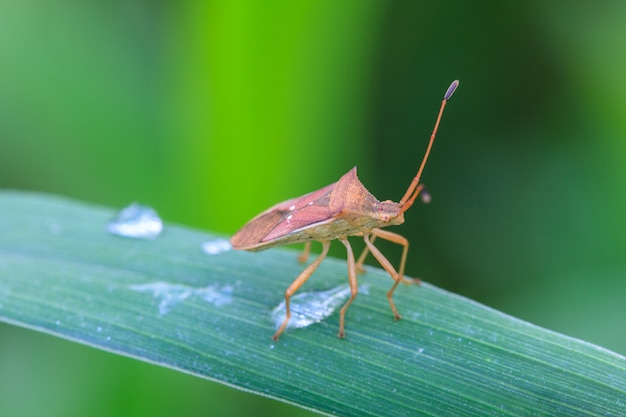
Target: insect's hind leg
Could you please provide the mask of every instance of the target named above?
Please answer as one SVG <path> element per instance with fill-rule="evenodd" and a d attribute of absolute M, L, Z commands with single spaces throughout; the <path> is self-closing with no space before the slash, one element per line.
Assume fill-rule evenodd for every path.
<path fill-rule="evenodd" d="M 277 341 L 280 335 L 285 329 L 291 316 L 290 305 L 290 297 L 304 284 L 317 268 L 326 256 L 330 246 L 330 241 L 322 241 L 322 252 L 312 263 L 308 265 L 286 290 L 285 295 L 285 302 L 286 316 L 283 322 L 272 338 L 273 340 Z"/>

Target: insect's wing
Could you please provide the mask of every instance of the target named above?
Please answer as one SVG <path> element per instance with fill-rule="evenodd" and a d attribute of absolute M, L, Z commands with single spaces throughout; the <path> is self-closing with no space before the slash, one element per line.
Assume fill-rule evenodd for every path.
<path fill-rule="evenodd" d="M 241 249 L 245 250 L 270 246 L 269 243 L 305 227 L 323 222 L 332 220 L 332 213 L 329 207 L 330 195 L 336 183 L 334 183 L 315 192 L 277 204 L 254 218 L 249 222 L 230 239 L 234 249 Z"/>

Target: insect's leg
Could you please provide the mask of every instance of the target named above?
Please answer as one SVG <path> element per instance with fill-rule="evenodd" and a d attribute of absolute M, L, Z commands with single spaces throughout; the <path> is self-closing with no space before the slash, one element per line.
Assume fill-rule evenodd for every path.
<path fill-rule="evenodd" d="M 359 273 L 364 273 L 365 271 L 363 265 L 366 258 L 369 253 L 369 248 L 366 246 L 356 262 L 356 271 Z M 375 240 L 376 238 L 375 234 L 371 239 L 372 244 Z"/>
<path fill-rule="evenodd" d="M 301 255 L 297 256 L 299 257 L 297 258 L 300 263 L 304 263 L 307 261 L 310 254 L 311 245 L 311 241 L 307 241 L 305 244 L 304 249 Z"/>
<path fill-rule="evenodd" d="M 277 331 L 272 337 L 273 340 L 277 341 L 280 335 L 285 329 L 291 316 L 290 307 L 290 297 L 304 284 L 317 268 L 326 256 L 330 246 L 330 241 L 323 241 L 322 244 L 323 245 L 321 254 L 310 264 L 302 272 L 292 283 L 287 289 L 285 293 L 285 301 L 286 315 L 285 319 Z"/>
<path fill-rule="evenodd" d="M 354 254 L 350 244 L 347 238 L 339 238 L 340 241 L 346 246 L 347 254 L 348 274 L 351 293 L 351 297 L 341 309 L 340 312 L 340 324 L 338 336 L 340 338 L 344 338 L 345 336 L 344 324 L 345 320 L 345 314 L 349 306 L 353 301 L 358 293 L 358 289 L 356 273 L 356 268 Z"/>
<path fill-rule="evenodd" d="M 393 294 L 396 288 L 401 281 L 398 274 L 391 264 L 386 258 L 371 242 L 368 235 L 364 235 L 364 239 L 367 246 L 373 255 L 394 280 L 394 283 L 389 291 L 388 290 L 387 297 L 391 308 L 394 315 L 394 319 L 398 320 L 401 318 L 394 303 L 392 299 Z"/>
<path fill-rule="evenodd" d="M 371 230 L 371 232 L 373 235 L 392 242 L 403 246 L 403 250 L 398 272 L 399 279 L 406 284 L 420 284 L 421 282 L 418 278 L 408 279 L 404 277 L 404 272 L 408 251 L 409 243 L 407 239 L 402 236 L 398 234 L 381 229 L 377 228 Z M 373 243 L 374 239 L 369 240 Z"/>

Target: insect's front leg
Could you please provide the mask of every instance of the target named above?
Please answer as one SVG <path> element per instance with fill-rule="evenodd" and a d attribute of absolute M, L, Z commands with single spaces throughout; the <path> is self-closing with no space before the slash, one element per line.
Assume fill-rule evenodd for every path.
<path fill-rule="evenodd" d="M 390 290 L 388 291 L 387 296 L 391 308 L 394 315 L 394 320 L 399 320 L 401 317 L 398 312 L 394 302 L 392 298 L 394 292 L 399 283 L 402 282 L 398 274 L 389 261 L 371 242 L 367 233 L 364 237 L 364 241 L 374 257 L 376 258 L 383 268 L 387 271 L 394 281 L 394 282 Z"/>
<path fill-rule="evenodd" d="M 401 260 L 399 266 L 398 272 L 398 276 L 401 281 L 406 284 L 420 284 L 421 282 L 418 278 L 408 279 L 404 277 L 404 271 L 408 252 L 409 244 L 408 240 L 399 234 L 378 228 L 374 228 L 371 232 L 373 236 L 369 241 L 373 244 L 375 236 L 403 246 L 403 250 Z"/>
<path fill-rule="evenodd" d="M 285 319 L 277 331 L 272 337 L 273 340 L 277 341 L 280 335 L 285 329 L 291 316 L 290 307 L 290 297 L 304 284 L 317 268 L 326 256 L 330 246 L 330 241 L 322 241 L 322 253 L 309 265 L 302 272 L 292 283 L 287 289 L 285 293 L 285 301 L 286 315 Z"/>

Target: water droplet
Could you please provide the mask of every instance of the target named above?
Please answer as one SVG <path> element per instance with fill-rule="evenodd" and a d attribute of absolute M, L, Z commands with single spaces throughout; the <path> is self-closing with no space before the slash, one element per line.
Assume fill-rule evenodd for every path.
<path fill-rule="evenodd" d="M 233 287 L 229 285 L 220 286 L 215 284 L 205 287 L 197 288 L 190 286 L 179 284 L 173 284 L 165 282 L 153 282 L 148 284 L 130 285 L 129 288 L 134 291 L 152 293 L 153 297 L 159 301 L 159 315 L 165 315 L 177 304 L 193 296 L 198 296 L 217 307 L 232 303 L 232 297 Z"/>
<path fill-rule="evenodd" d="M 98 326 L 96 330 L 98 331 L 96 332 L 101 332 L 102 331 L 102 327 L 100 326 Z"/>
<path fill-rule="evenodd" d="M 291 317 L 286 328 L 302 328 L 320 322 L 328 317 L 338 308 L 344 305 L 351 293 L 349 285 L 340 285 L 339 287 L 324 291 L 305 292 L 297 294 L 291 298 L 290 302 L 291 308 Z M 283 322 L 286 316 L 285 304 L 284 300 L 270 313 L 273 321 L 277 330 Z M 366 294 L 367 288 L 358 288 Z"/>
<path fill-rule="evenodd" d="M 232 249 L 232 247 L 229 241 L 225 239 L 217 238 L 219 239 L 214 239 L 207 241 L 202 244 L 202 249 L 206 254 L 211 255 L 217 255 L 228 251 Z"/>
<path fill-rule="evenodd" d="M 118 214 L 115 219 L 108 224 L 108 232 L 121 236 L 132 238 L 153 238 L 159 235 L 163 229 L 162 221 L 154 209 L 150 207 L 140 205 L 136 203 L 132 204 L 121 210 Z"/>

